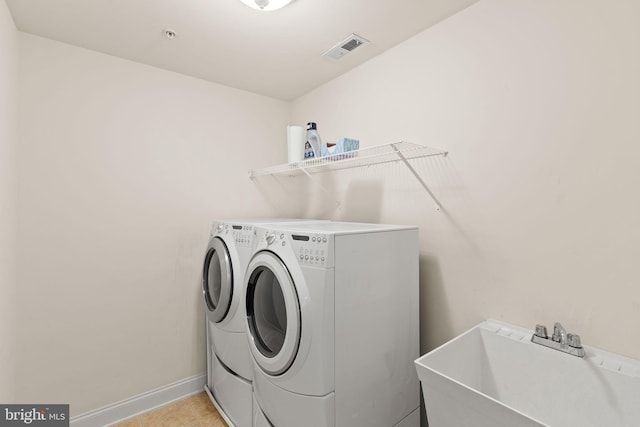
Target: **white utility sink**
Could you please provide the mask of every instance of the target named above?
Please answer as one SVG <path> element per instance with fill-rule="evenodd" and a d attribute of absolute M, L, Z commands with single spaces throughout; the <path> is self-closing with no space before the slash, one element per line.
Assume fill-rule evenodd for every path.
<path fill-rule="evenodd" d="M 429 427 L 518 427 L 523 426 L 578 427 L 640 427 L 640 362 L 584 345 L 586 355 L 583 359 L 530 342 L 533 331 L 489 319 L 415 361 L 418 374 L 422 385 Z"/>

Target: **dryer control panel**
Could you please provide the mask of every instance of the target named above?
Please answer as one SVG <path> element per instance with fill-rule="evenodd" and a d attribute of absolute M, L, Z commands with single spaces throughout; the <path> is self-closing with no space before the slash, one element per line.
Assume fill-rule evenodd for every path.
<path fill-rule="evenodd" d="M 226 223 L 217 223 L 212 230 L 212 235 L 220 235 L 226 238 L 232 238 L 236 245 L 240 247 L 252 247 L 254 235 L 254 225 L 238 225 Z"/>

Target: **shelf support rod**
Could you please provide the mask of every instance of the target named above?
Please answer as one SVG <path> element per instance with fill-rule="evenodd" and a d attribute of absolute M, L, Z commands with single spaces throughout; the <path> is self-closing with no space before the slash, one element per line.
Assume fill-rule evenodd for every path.
<path fill-rule="evenodd" d="M 333 197 L 333 193 L 331 192 L 327 189 L 320 183 L 318 185 L 320 189 L 328 195 Z M 308 172 L 305 167 L 300 167 L 300 170 L 310 178 L 308 179 L 314 180 L 314 179 L 313 175 Z M 339 200 L 335 200 L 335 206 L 336 208 L 340 207 L 340 203 L 341 204 Z"/>
<path fill-rule="evenodd" d="M 433 193 L 424 181 L 416 171 L 411 165 L 408 160 L 397 147 L 395 143 L 392 143 L 391 146 L 398 156 L 409 170 L 419 182 L 436 204 L 436 211 L 442 211 L 441 204 Z"/>

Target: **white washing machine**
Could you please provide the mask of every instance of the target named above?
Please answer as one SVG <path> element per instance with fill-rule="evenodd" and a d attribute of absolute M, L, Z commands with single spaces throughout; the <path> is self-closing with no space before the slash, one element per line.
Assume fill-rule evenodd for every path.
<path fill-rule="evenodd" d="M 293 224 L 256 227 L 257 238 L 255 251 L 246 271 L 246 325 L 254 371 L 254 396 L 258 407 L 254 409 L 254 420 L 280 427 L 318 426 L 363 427 L 419 426 L 419 383 L 413 368 L 413 360 L 419 356 L 418 231 L 416 227 L 330 222 L 322 224 Z"/>
<path fill-rule="evenodd" d="M 228 424 L 240 427 L 252 426 L 252 365 L 245 329 L 246 317 L 244 303 L 244 273 L 253 251 L 254 241 L 254 229 L 256 224 L 287 222 L 307 222 L 312 220 L 282 219 L 247 219 L 215 221 L 211 230 L 204 261 L 202 282 L 206 316 L 207 344 L 207 368 L 208 374 L 206 390 Z"/>

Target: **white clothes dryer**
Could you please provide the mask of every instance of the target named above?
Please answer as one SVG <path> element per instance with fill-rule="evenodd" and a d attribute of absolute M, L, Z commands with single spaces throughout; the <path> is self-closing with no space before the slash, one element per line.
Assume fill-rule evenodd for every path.
<path fill-rule="evenodd" d="M 202 287 L 206 314 L 207 348 L 207 370 L 208 374 L 206 390 L 228 423 L 240 427 L 251 426 L 252 402 L 252 364 L 245 330 L 244 281 L 244 273 L 253 251 L 255 224 L 288 222 L 310 222 L 316 220 L 273 218 L 263 219 L 243 219 L 215 221 L 211 230 L 203 265 Z"/>
<path fill-rule="evenodd" d="M 368 427 L 419 426 L 419 383 L 413 368 L 413 360 L 419 356 L 418 271 L 418 232 L 417 227 L 331 222 L 322 224 L 297 224 L 258 226 L 255 252 L 246 270 L 246 326 L 254 370 L 255 413 L 277 427 L 320 426 Z"/>
<path fill-rule="evenodd" d="M 253 406 L 253 427 L 274 427 L 267 419 L 255 400 L 255 396 L 254 395 Z"/>
<path fill-rule="evenodd" d="M 213 353 L 209 372 L 208 385 L 204 387 L 209 397 L 228 426 L 237 427 L 253 427 L 252 414 L 255 408 L 254 403 L 253 390 L 251 381 L 245 379 L 228 371 L 222 364 L 217 357 Z"/>
<path fill-rule="evenodd" d="M 211 349 L 225 367 L 236 375 L 248 380 L 252 378 L 250 357 L 244 327 L 245 310 L 242 302 L 244 298 L 244 272 L 252 252 L 254 227 L 252 220 L 236 221 L 215 221 L 210 234 L 203 267 L 202 285 L 208 332 Z"/>

